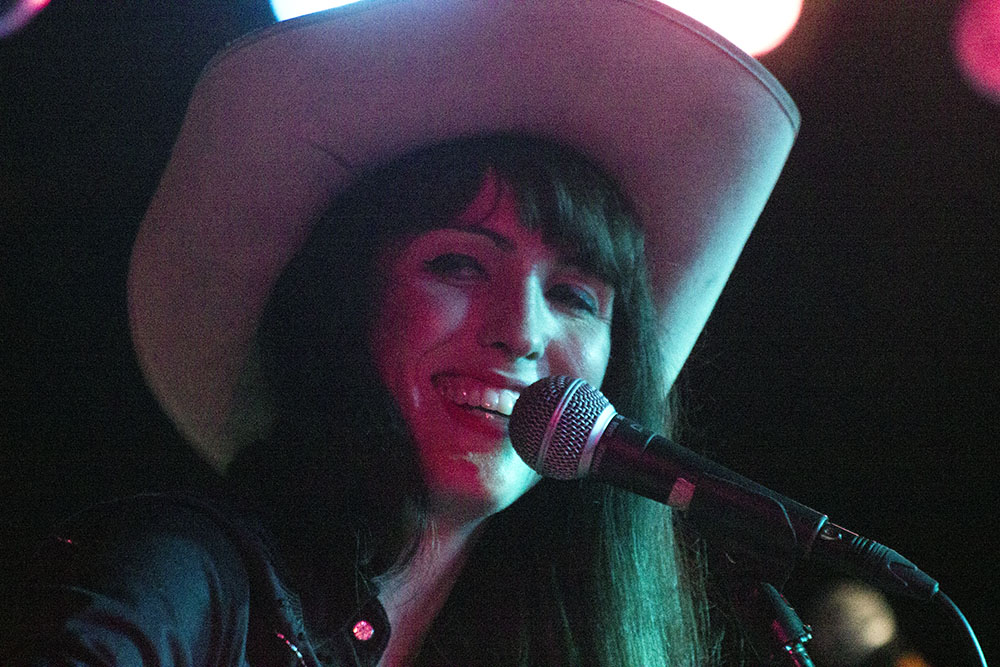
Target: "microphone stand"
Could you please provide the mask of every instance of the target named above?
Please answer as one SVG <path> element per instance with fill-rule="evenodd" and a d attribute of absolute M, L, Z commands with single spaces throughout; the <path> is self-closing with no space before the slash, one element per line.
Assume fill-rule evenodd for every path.
<path fill-rule="evenodd" d="M 747 577 L 731 583 L 729 587 L 731 595 L 730 599 L 751 646 L 765 665 L 776 667 L 816 667 L 805 648 L 805 644 L 812 636 L 810 627 L 805 625 L 795 611 L 774 586 L 766 582 Z"/>
<path fill-rule="evenodd" d="M 730 554 L 718 549 L 709 549 L 716 572 L 720 573 L 727 598 L 748 642 L 761 664 L 770 667 L 816 667 L 806 650 L 805 645 L 812 637 L 811 628 L 803 622 L 785 598 L 769 581 L 776 581 L 783 585 L 790 573 L 758 559 L 735 560 Z"/>

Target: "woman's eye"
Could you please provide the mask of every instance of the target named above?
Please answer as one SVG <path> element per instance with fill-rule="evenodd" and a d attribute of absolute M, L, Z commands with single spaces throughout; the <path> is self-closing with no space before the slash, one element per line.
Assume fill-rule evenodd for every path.
<path fill-rule="evenodd" d="M 559 284 L 549 289 L 549 297 L 576 311 L 580 311 L 590 314 L 597 314 L 598 310 L 598 304 L 596 298 L 588 291 L 580 287 L 568 284 Z"/>
<path fill-rule="evenodd" d="M 474 257 L 458 253 L 445 253 L 424 262 L 425 268 L 432 273 L 439 276 L 455 279 L 471 279 L 479 277 L 485 274 L 483 267 Z"/>

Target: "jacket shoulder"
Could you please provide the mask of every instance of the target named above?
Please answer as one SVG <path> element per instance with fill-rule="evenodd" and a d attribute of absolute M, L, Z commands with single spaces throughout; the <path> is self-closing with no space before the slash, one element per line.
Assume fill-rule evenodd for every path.
<path fill-rule="evenodd" d="M 13 613 L 16 629 L 11 644 L 21 646 L 24 653 L 43 652 L 54 660 L 73 654 L 95 659 L 93 664 L 104 664 L 111 655 L 115 664 L 147 664 L 152 657 L 166 657 L 166 664 L 239 664 L 245 651 L 249 614 L 250 585 L 240 548 L 227 532 L 224 515 L 205 505 L 178 497 L 149 495 L 108 502 L 90 508 L 60 524 L 42 544 L 25 577 Z"/>

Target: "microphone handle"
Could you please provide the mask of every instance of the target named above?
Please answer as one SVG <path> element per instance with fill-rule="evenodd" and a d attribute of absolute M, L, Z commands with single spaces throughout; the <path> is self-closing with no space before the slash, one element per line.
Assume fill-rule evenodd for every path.
<path fill-rule="evenodd" d="M 623 488 L 680 510 L 701 535 L 735 557 L 744 556 L 778 568 L 786 577 L 797 563 L 806 559 L 816 560 L 882 589 L 923 600 L 930 600 L 938 592 L 938 584 L 897 552 L 830 522 L 827 516 L 748 479 L 621 416 L 616 414 L 596 443 L 589 475 L 594 478 Z"/>

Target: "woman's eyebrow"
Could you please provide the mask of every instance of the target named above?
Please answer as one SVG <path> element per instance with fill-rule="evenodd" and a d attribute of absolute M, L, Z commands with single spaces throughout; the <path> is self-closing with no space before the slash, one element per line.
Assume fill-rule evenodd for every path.
<path fill-rule="evenodd" d="M 487 228 L 476 226 L 454 225 L 447 225 L 444 229 L 483 236 L 489 239 L 501 250 L 505 252 L 512 252 L 516 247 L 516 243 L 506 236 Z M 570 256 L 563 259 L 563 264 L 585 276 L 607 283 L 608 281 L 593 269 L 587 268 L 586 264 L 577 256 Z"/>
<path fill-rule="evenodd" d="M 453 226 L 447 226 L 446 229 L 479 235 L 489 238 L 499 249 L 504 251 L 509 252 L 515 249 L 515 243 L 507 237 L 492 230 L 483 227 L 473 226 L 461 226 L 455 225 Z"/>

